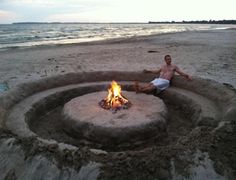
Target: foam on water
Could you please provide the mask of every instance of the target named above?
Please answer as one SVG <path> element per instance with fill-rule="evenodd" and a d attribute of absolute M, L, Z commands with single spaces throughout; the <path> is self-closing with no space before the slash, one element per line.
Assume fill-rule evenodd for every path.
<path fill-rule="evenodd" d="M 147 35 L 169 33 L 188 31 L 205 30 L 215 30 L 231 28 L 236 27 L 236 25 L 227 25 L 193 24 L 77 24 L 63 24 L 48 23 L 44 24 L 16 24 L 0 25 L 0 50 L 11 48 L 28 47 L 40 45 L 49 45 L 68 44 L 86 42 L 102 40 L 120 38 L 126 38 L 130 37 Z"/>

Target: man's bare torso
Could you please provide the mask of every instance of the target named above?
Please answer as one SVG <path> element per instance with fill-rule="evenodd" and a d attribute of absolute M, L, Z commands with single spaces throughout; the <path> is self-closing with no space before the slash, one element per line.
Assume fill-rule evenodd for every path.
<path fill-rule="evenodd" d="M 177 66 L 172 64 L 168 65 L 164 64 L 165 65 L 162 65 L 160 74 L 159 78 L 168 79 L 166 80 L 171 80 L 171 79 L 173 76 L 175 72 L 178 67 Z"/>

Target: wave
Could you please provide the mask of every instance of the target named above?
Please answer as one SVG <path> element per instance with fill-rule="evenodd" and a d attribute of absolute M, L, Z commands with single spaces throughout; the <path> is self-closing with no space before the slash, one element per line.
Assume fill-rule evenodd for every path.
<path fill-rule="evenodd" d="M 181 32 L 186 31 L 217 30 L 228 29 L 236 27 L 236 25 L 225 25 L 191 24 L 52 24 L 22 24 L 0 25 L 0 50 L 3 49 L 27 47 L 42 45 L 52 45 L 69 44 L 94 41 L 111 39 L 120 38 L 125 38 L 157 34 L 170 33 Z"/>

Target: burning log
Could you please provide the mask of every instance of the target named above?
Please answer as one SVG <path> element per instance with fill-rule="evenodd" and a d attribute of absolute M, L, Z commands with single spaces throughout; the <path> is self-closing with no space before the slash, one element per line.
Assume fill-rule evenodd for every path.
<path fill-rule="evenodd" d="M 122 95 L 121 91 L 121 87 L 114 81 L 112 81 L 112 82 L 109 89 L 108 90 L 108 96 L 104 99 L 99 102 L 99 104 L 102 108 L 106 109 L 110 109 L 114 111 L 116 111 L 122 109 L 127 109 L 131 106 L 131 102 L 126 98 Z"/>

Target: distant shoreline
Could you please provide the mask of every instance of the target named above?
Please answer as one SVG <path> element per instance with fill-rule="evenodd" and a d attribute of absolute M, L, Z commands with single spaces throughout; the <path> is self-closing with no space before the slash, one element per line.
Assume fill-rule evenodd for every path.
<path fill-rule="evenodd" d="M 147 22 L 150 24 L 236 24 L 236 20 L 208 20 L 210 21 L 203 20 L 200 20 L 196 21 L 160 21 L 162 22 L 156 21 L 158 22 L 152 21 Z"/>
<path fill-rule="evenodd" d="M 14 24 L 150 24 L 146 22 L 14 22 L 16 23 L 11 23 Z"/>
<path fill-rule="evenodd" d="M 184 21 L 185 20 L 181 21 L 158 21 L 140 22 L 15 22 L 11 24 L 236 24 L 236 20 L 208 20 L 210 21 L 204 20 L 188 21 Z"/>

